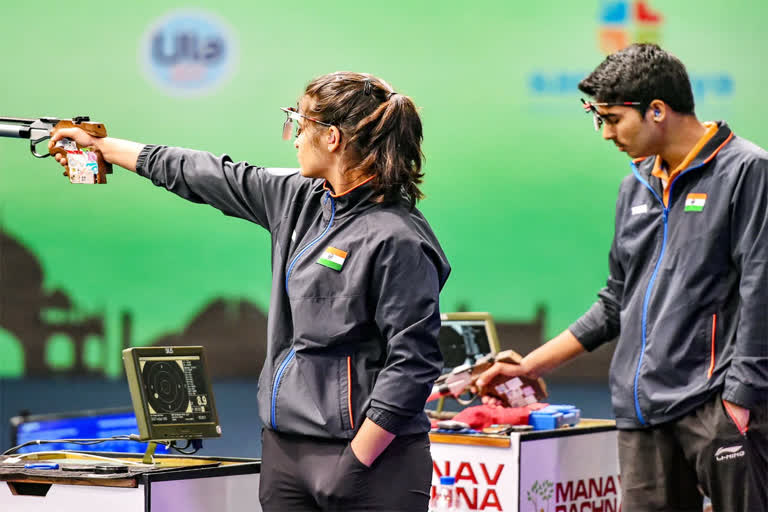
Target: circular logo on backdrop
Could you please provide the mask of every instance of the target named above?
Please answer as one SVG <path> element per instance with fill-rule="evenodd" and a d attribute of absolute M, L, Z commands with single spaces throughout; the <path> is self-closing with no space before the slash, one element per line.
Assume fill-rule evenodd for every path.
<path fill-rule="evenodd" d="M 234 30 L 219 17 L 207 11 L 183 9 L 171 11 L 152 23 L 143 36 L 140 52 L 140 59 L 145 75 L 149 81 L 172 96 L 198 96 L 210 94 L 231 77 L 236 68 L 238 60 L 238 52 Z"/>

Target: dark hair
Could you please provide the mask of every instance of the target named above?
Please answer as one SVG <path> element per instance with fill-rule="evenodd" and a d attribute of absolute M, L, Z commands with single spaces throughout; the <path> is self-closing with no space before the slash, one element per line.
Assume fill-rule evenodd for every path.
<path fill-rule="evenodd" d="M 412 208 L 423 195 L 418 186 L 424 177 L 421 169 L 423 154 L 420 147 L 423 139 L 422 126 L 416 107 L 409 97 L 396 93 L 389 84 L 372 75 L 349 72 L 338 72 L 314 78 L 306 87 L 305 94 L 310 101 L 309 106 L 313 116 L 338 127 L 342 133 L 342 142 L 350 157 L 346 171 L 359 171 L 376 176 L 371 183 L 385 202 L 394 202 L 404 197 Z"/>
<path fill-rule="evenodd" d="M 636 101 L 641 103 L 639 110 L 644 114 L 652 100 L 657 99 L 664 101 L 674 111 L 683 114 L 694 114 L 694 100 L 690 80 L 684 65 L 679 59 L 654 44 L 633 44 L 609 56 L 588 76 L 579 83 L 578 89 L 600 102 L 613 102 Z"/>

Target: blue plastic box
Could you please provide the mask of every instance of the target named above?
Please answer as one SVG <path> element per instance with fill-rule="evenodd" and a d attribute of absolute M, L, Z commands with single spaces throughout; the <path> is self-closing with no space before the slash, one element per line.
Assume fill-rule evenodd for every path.
<path fill-rule="evenodd" d="M 533 426 L 533 430 L 546 430 L 559 428 L 566 425 L 573 426 L 579 423 L 580 419 L 580 410 L 572 405 L 550 405 L 542 409 L 530 413 L 529 418 L 529 425 Z"/>

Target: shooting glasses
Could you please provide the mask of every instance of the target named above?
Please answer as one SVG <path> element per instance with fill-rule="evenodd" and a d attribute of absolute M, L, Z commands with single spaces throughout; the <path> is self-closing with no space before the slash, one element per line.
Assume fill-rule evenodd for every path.
<path fill-rule="evenodd" d="M 594 127 L 596 131 L 600 131 L 601 127 L 605 120 L 598 111 L 596 107 L 623 106 L 637 106 L 641 105 L 641 102 L 596 102 L 594 103 L 585 101 L 582 97 L 581 101 L 586 114 L 592 114 L 593 118 Z"/>
<path fill-rule="evenodd" d="M 294 132 L 293 125 L 293 120 L 297 121 L 297 127 L 299 119 L 303 118 L 321 125 L 329 127 L 333 125 L 305 115 L 300 113 L 299 113 L 297 109 L 293 107 L 281 107 L 281 110 L 285 112 L 287 116 L 287 118 L 283 125 L 282 136 L 282 140 L 289 140 Z"/>

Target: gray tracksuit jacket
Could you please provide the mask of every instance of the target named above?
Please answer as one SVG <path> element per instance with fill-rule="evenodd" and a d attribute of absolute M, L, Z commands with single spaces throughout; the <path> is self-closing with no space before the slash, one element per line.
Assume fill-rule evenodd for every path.
<path fill-rule="evenodd" d="M 325 190 L 323 180 L 303 178 L 296 170 L 271 170 L 198 151 L 147 145 L 138 157 L 137 173 L 190 201 L 212 205 L 226 214 L 258 223 L 271 233 L 273 279 L 268 320 L 267 356 L 258 385 L 258 405 L 263 425 L 281 432 L 350 440 L 366 416 L 385 429 L 399 435 L 428 432 L 430 424 L 422 409 L 435 379 L 441 374 L 442 358 L 437 341 L 440 324 L 438 295 L 451 269 L 431 228 L 419 211 L 404 204 L 382 204 L 371 201 L 373 190 L 368 183 L 338 197 Z"/>
<path fill-rule="evenodd" d="M 610 273 L 607 284 L 590 310 L 569 328 L 588 350 L 619 336 L 609 378 L 618 428 L 639 428 L 675 419 L 698 407 L 717 391 L 723 391 L 723 398 L 749 408 L 768 401 L 768 153 L 749 142 L 733 135 L 727 124 L 719 122 L 717 131 L 687 168 L 672 181 L 667 206 L 662 202 L 663 188 L 660 179 L 652 176 L 654 157 L 631 163 L 633 173 L 622 181 L 617 202 L 614 238 L 609 257 Z"/>

